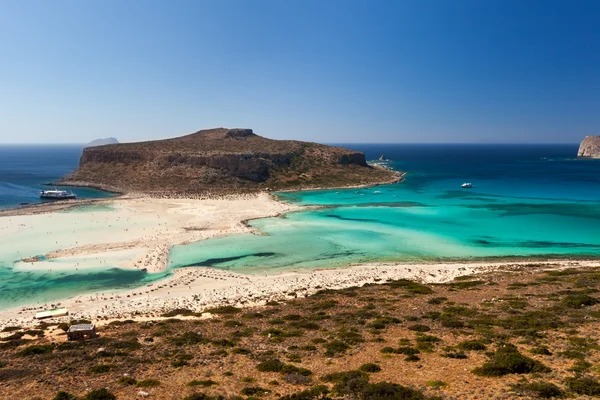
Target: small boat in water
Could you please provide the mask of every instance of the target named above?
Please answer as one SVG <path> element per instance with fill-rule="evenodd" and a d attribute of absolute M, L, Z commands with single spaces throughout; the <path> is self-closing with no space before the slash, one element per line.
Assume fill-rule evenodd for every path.
<path fill-rule="evenodd" d="M 470 183 L 466 182 L 462 184 L 461 187 L 464 188 L 472 188 L 472 183 Z"/>
<path fill-rule="evenodd" d="M 50 200 L 59 200 L 76 199 L 76 195 L 71 191 L 72 192 L 66 192 L 68 191 L 53 189 L 55 190 L 51 190 L 41 191 L 40 193 L 40 197 L 41 199 Z"/>

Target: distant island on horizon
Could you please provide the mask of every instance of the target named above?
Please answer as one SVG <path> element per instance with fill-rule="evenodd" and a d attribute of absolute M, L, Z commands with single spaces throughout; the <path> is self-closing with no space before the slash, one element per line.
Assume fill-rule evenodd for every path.
<path fill-rule="evenodd" d="M 112 137 L 108 137 L 110 138 L 104 138 L 96 139 L 86 144 L 85 147 L 92 147 L 105 145 L 110 144 L 118 144 L 119 142 L 116 138 Z"/>

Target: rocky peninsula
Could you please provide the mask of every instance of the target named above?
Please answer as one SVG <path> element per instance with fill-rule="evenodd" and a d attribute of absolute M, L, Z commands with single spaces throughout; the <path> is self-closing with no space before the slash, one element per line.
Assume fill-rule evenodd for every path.
<path fill-rule="evenodd" d="M 295 190 L 317 188 L 344 187 L 388 183 L 399 180 L 401 175 L 392 171 L 373 167 L 367 164 L 363 153 L 321 144 L 287 140 L 272 140 L 257 135 L 250 129 L 236 129 L 216 128 L 196 132 L 185 136 L 169 139 L 135 143 L 114 144 L 84 148 L 78 169 L 60 181 L 60 185 L 90 186 L 122 192 L 137 192 L 155 196 L 167 194 L 180 196 L 206 194 L 254 193 L 266 190 Z"/>
<path fill-rule="evenodd" d="M 586 136 L 580 145 L 578 153 L 578 157 L 600 158 L 600 136 Z"/>

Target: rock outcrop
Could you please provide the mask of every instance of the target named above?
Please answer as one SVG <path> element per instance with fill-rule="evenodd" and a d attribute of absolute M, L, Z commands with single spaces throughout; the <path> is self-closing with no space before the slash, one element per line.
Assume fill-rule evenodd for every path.
<path fill-rule="evenodd" d="M 600 136 L 586 136 L 580 145 L 578 153 L 578 157 L 583 157 L 600 158 Z"/>
<path fill-rule="evenodd" d="M 115 144 L 84 148 L 78 169 L 60 181 L 61 184 L 84 185 L 125 192 L 140 192 L 159 195 L 168 194 L 178 195 L 208 193 L 229 193 L 250 192 L 268 189 L 277 190 L 325 187 L 339 187 L 374 184 L 398 180 L 398 174 L 391 171 L 371 167 L 366 162 L 364 154 L 342 148 L 307 142 L 268 139 L 257 135 L 250 129 L 235 129 L 217 128 L 197 132 L 186 136 L 170 139 L 136 143 Z"/>
<path fill-rule="evenodd" d="M 108 137 L 110 138 L 98 139 L 94 140 L 87 144 L 85 147 L 92 147 L 105 145 L 110 144 L 118 144 L 119 142 L 116 138 L 112 137 Z"/>

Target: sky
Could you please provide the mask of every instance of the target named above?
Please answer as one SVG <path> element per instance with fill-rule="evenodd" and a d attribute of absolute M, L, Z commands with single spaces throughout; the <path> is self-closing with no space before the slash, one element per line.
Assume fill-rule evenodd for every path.
<path fill-rule="evenodd" d="M 178 136 L 211 127 L 246 127 L 265 137 L 333 143 L 446 143 L 576 143 L 587 135 L 600 135 L 600 1 L 594 0 L 324 0 L 177 0 L 167 1 L 139 0 L 4 0 L 0 2 L 0 143 L 82 143 L 111 135 L 122 141 L 136 141 Z"/>

